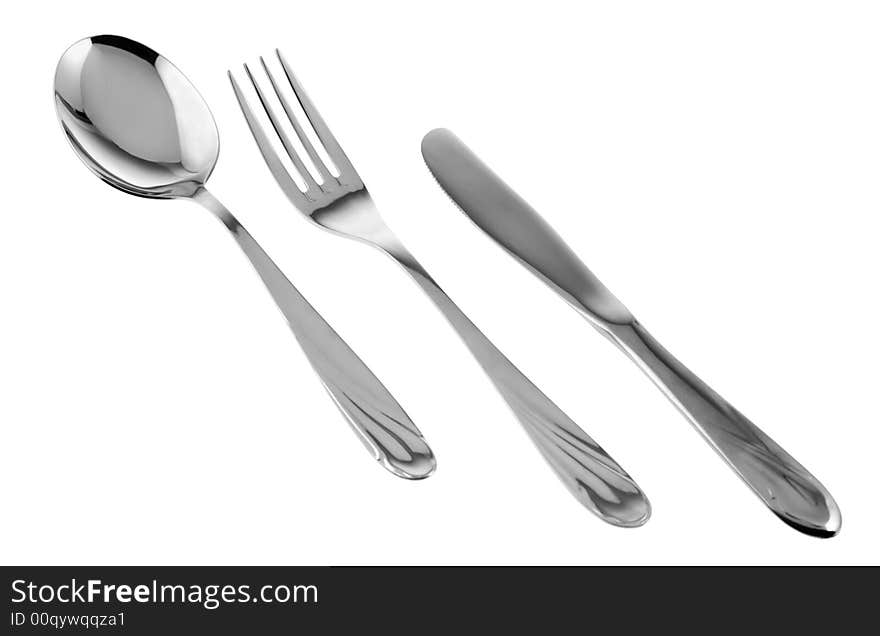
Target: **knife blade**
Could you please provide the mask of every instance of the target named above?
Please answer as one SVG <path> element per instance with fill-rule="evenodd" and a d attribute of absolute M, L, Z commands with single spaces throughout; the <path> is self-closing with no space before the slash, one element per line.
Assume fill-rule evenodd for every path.
<path fill-rule="evenodd" d="M 573 306 L 580 311 L 586 308 L 592 316 L 615 323 L 630 323 L 634 318 L 623 304 L 596 278 L 548 223 L 450 131 L 437 128 L 426 135 L 422 144 L 422 153 L 428 167 L 440 185 L 473 222 L 507 251 L 559 293 Z"/>

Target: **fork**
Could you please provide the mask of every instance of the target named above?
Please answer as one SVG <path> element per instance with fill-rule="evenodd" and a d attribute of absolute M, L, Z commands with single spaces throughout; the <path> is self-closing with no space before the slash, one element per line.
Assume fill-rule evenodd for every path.
<path fill-rule="evenodd" d="M 365 242 L 384 252 L 399 263 L 434 302 L 463 340 L 548 462 L 571 492 L 581 503 L 606 522 L 619 526 L 630 527 L 642 525 L 650 517 L 650 505 L 641 490 L 627 473 L 588 435 L 567 416 L 502 354 L 454 303 L 384 222 L 363 182 L 280 52 L 276 49 L 278 59 L 305 118 L 336 169 L 337 174 L 322 160 L 281 88 L 262 57 L 259 62 L 306 155 L 302 157 L 292 143 L 273 107 L 246 64 L 244 70 L 275 132 L 306 189 L 301 189 L 283 163 L 232 73 L 228 73 L 234 92 L 251 132 L 270 171 L 288 198 L 299 211 L 316 224 L 335 233 Z M 320 183 L 305 165 L 304 157 L 312 163 L 318 174 Z"/>

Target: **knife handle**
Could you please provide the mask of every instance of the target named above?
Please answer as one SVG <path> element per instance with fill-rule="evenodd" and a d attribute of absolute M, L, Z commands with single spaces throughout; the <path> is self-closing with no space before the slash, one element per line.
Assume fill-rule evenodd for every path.
<path fill-rule="evenodd" d="M 541 453 L 576 499 L 606 522 L 623 527 L 635 527 L 644 524 L 650 516 L 650 504 L 638 486 L 623 468 L 509 361 L 454 303 L 408 250 L 389 231 L 379 247 L 406 270 L 437 306 L 460 336 L 498 390 Z"/>
<path fill-rule="evenodd" d="M 652 380 L 736 472 L 780 519 L 802 532 L 819 537 L 830 537 L 838 532 L 841 524 L 841 515 L 836 503 L 824 486 L 787 452 L 664 349 L 636 320 L 625 325 L 606 323 L 603 330 Z"/>
<path fill-rule="evenodd" d="M 315 371 L 334 401 L 367 448 L 384 467 L 397 476 L 410 479 L 422 479 L 433 473 L 436 464 L 432 452 L 418 429 L 391 394 L 354 352 L 298 291 L 254 239 L 228 210 L 206 190 L 202 189 L 193 198 L 215 214 L 228 229 L 251 262 L 284 316 Z M 334 459 L 330 451 L 328 461 Z"/>

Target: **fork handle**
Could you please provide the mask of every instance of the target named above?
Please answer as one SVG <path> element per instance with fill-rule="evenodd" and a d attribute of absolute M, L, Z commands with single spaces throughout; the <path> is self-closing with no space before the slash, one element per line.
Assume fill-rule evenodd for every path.
<path fill-rule="evenodd" d="M 447 318 L 484 370 L 542 454 L 573 495 L 585 506 L 602 519 L 614 525 L 629 527 L 642 525 L 650 517 L 650 504 L 636 483 L 609 455 L 508 360 L 456 305 L 403 245 L 392 236 L 385 235 L 380 248 L 402 265 Z"/>
<path fill-rule="evenodd" d="M 840 530 L 841 516 L 835 501 L 821 483 L 779 445 L 697 377 L 657 342 L 637 321 L 626 324 L 604 324 L 602 332 L 611 338 L 656 384 L 744 481 L 780 519 L 802 532 L 819 537 L 831 537 Z"/>
<path fill-rule="evenodd" d="M 252 264 L 287 321 L 296 338 L 325 387 L 350 424 L 373 455 L 386 469 L 398 476 L 410 479 L 424 479 L 434 471 L 436 464 L 431 450 L 418 429 L 391 394 L 343 340 L 297 290 L 255 240 L 226 208 L 204 188 L 192 197 L 216 215 L 229 230 Z"/>

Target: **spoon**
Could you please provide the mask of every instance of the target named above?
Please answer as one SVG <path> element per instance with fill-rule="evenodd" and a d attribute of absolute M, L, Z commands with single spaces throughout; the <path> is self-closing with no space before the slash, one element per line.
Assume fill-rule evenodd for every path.
<path fill-rule="evenodd" d="M 188 198 L 208 209 L 225 225 L 249 259 L 278 306 L 326 389 L 373 456 L 394 475 L 410 479 L 422 479 L 434 472 L 435 458 L 420 432 L 394 398 L 350 348 L 302 296 L 241 224 L 204 186 L 218 159 L 219 136 L 215 121 L 204 100 L 184 75 L 168 60 L 142 44 L 120 36 L 102 35 L 81 40 L 64 52 L 57 67 L 54 84 L 56 108 L 63 130 L 82 161 L 104 182 L 129 194 L 156 199 Z"/>

